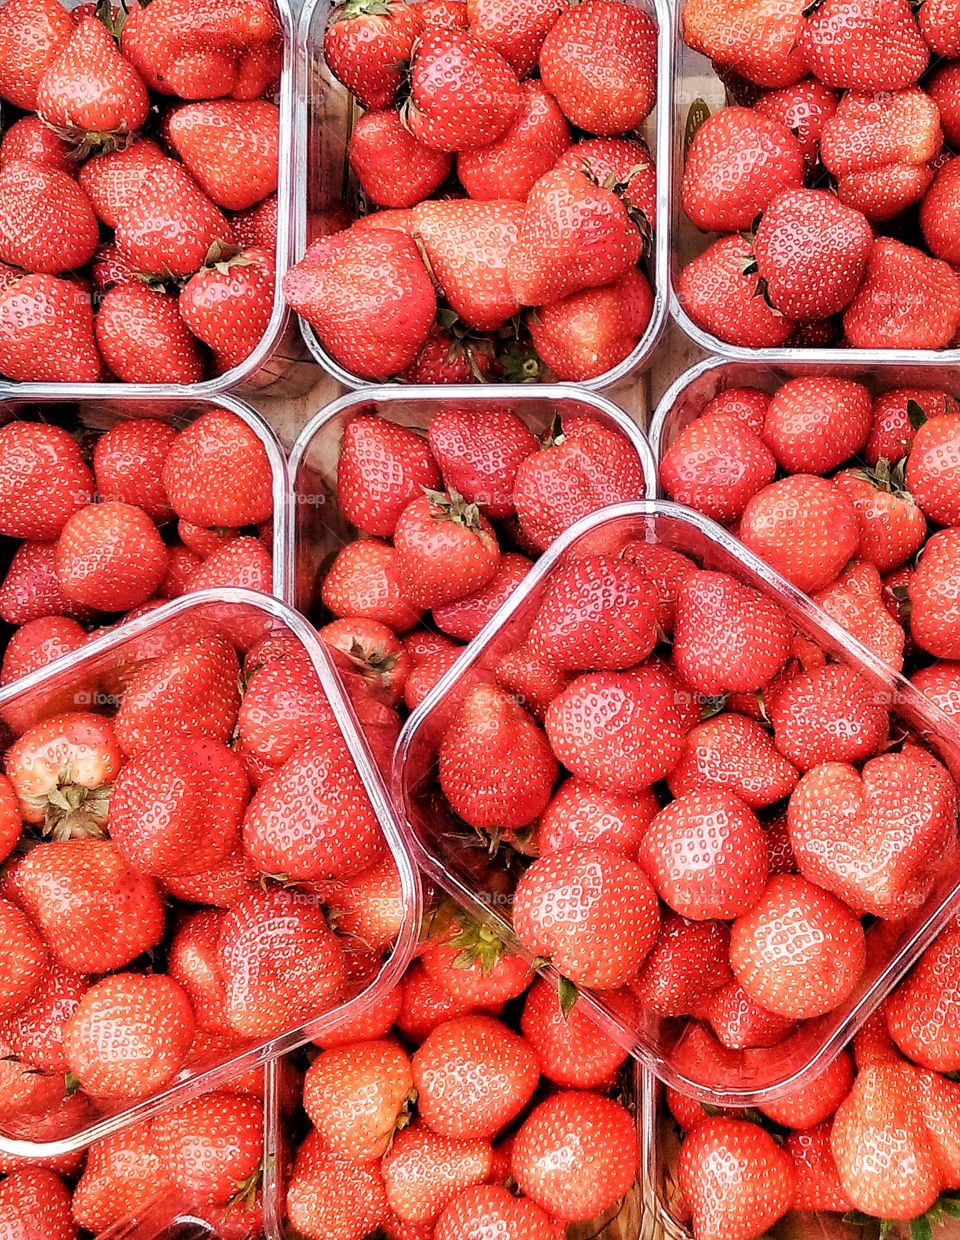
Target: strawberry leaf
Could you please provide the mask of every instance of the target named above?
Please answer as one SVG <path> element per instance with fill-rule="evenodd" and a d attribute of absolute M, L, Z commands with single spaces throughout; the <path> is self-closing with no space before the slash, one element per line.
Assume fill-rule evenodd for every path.
<path fill-rule="evenodd" d="M 910 1221 L 910 1234 L 911 1240 L 932 1240 L 932 1227 L 930 1219 L 926 1214 Z M 885 1220 L 881 1226 L 881 1240 L 885 1240 L 886 1236 L 893 1230 L 896 1224 L 892 1223 L 885 1233 L 884 1226 L 889 1221 Z"/>
<path fill-rule="evenodd" d="M 692 103 L 687 115 L 684 133 L 683 156 L 685 164 L 694 140 L 699 130 L 711 115 L 707 102 L 702 98 L 697 97 Z"/>
<path fill-rule="evenodd" d="M 917 402 L 913 400 L 908 400 L 907 405 L 907 413 L 910 424 L 914 430 L 918 430 L 925 424 L 928 419 L 921 405 Z"/>
<path fill-rule="evenodd" d="M 568 1018 L 577 1002 L 580 993 L 576 984 L 564 976 L 560 976 L 558 983 L 558 994 L 561 1012 L 564 1019 Z"/>

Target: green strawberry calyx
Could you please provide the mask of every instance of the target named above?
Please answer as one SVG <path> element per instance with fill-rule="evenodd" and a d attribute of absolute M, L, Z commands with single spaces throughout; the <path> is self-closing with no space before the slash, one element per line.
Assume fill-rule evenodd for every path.
<path fill-rule="evenodd" d="M 436 520 L 449 520 L 472 533 L 479 534 L 482 530 L 479 506 L 475 503 L 468 502 L 456 491 L 452 489 L 448 492 L 440 492 L 424 487 L 424 493 L 431 506 L 431 517 Z"/>

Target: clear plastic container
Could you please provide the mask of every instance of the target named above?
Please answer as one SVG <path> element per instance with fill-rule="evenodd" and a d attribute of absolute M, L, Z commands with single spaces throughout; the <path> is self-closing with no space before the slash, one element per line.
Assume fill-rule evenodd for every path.
<path fill-rule="evenodd" d="M 756 387 L 772 393 L 792 378 L 813 375 L 829 375 L 857 381 L 876 394 L 902 387 L 937 388 L 960 394 L 960 371 L 940 358 L 938 364 L 879 361 L 850 361 L 850 351 L 840 351 L 837 355 L 846 360 L 826 363 L 813 359 L 809 355 L 801 362 L 777 363 L 756 360 L 749 362 L 714 358 L 703 361 L 680 375 L 664 394 L 652 418 L 648 435 L 658 466 L 667 450 L 683 429 L 698 418 L 708 402 L 725 389 L 733 387 Z"/>
<path fill-rule="evenodd" d="M 680 193 L 683 178 L 688 120 L 694 104 L 700 109 L 705 103 L 712 115 L 729 103 L 725 86 L 716 73 L 709 58 L 687 46 L 683 38 L 683 13 L 685 0 L 675 0 L 672 107 L 673 187 L 671 214 L 670 313 L 683 331 L 704 350 L 730 359 L 759 360 L 772 364 L 791 363 L 797 361 L 824 361 L 872 366 L 881 361 L 905 363 L 923 361 L 955 364 L 960 361 L 960 349 L 916 350 L 833 348 L 792 348 L 788 347 L 749 349 L 727 343 L 697 326 L 680 305 L 677 295 L 677 282 L 681 269 L 702 252 L 719 234 L 702 232 L 687 219 L 682 207 Z"/>
<path fill-rule="evenodd" d="M 333 4 L 330 0 L 306 0 L 298 32 L 304 65 L 299 100 L 298 140 L 302 143 L 297 166 L 306 181 L 297 200 L 300 210 L 294 260 L 299 259 L 308 244 L 319 236 L 346 228 L 357 213 L 356 198 L 346 152 L 353 125 L 361 110 L 349 93 L 328 70 L 323 57 L 323 35 Z M 669 271 L 670 139 L 673 32 L 673 0 L 624 0 L 652 16 L 658 24 L 658 104 L 644 123 L 643 133 L 656 164 L 658 224 L 646 268 L 654 297 L 650 322 L 641 340 L 625 360 L 604 374 L 579 386 L 598 391 L 616 384 L 648 362 L 667 321 Z M 301 330 L 311 356 L 347 388 L 371 386 L 371 382 L 344 369 L 325 351 L 309 324 L 302 320 Z"/>
<path fill-rule="evenodd" d="M 245 1047 L 225 1059 L 186 1066 L 170 1086 L 143 1101 L 104 1112 L 91 1112 L 86 1123 L 55 1141 L 33 1142 L 12 1124 L 0 1125 L 0 1151 L 29 1156 L 51 1156 L 81 1148 L 169 1107 L 226 1084 L 233 1077 L 313 1039 L 343 1020 L 355 1017 L 396 983 L 413 954 L 420 920 L 421 888 L 407 841 L 406 828 L 395 811 L 371 753 L 382 738 L 362 733 L 329 651 L 302 617 L 272 597 L 241 589 L 231 588 L 188 595 L 127 623 L 59 661 L 56 671 L 41 669 L 0 690 L 0 720 L 5 731 L 4 745 L 32 724 L 64 709 L 64 703 L 95 704 L 103 678 L 109 676 L 108 703 L 118 678 L 128 674 L 137 666 L 206 633 L 220 634 L 244 650 L 266 633 L 290 633 L 304 648 L 340 728 L 399 873 L 406 915 L 397 940 L 373 979 L 363 984 L 342 1004 L 274 1038 Z"/>
<path fill-rule="evenodd" d="M 307 615 L 313 614 L 319 582 L 332 554 L 358 534 L 346 521 L 339 510 L 336 482 L 338 461 L 345 426 L 357 415 L 373 413 L 401 425 L 425 432 L 440 409 L 453 406 L 471 411 L 494 407 L 511 409 L 537 435 L 542 435 L 558 417 L 587 416 L 625 436 L 632 443 L 642 464 L 648 496 L 655 495 L 656 468 L 648 442 L 637 424 L 621 409 L 605 397 L 563 386 L 475 386 L 425 387 L 392 385 L 346 393 L 315 415 L 302 429 L 290 453 L 291 506 L 288 560 L 284 574 L 290 588 L 287 600 Z"/>
<path fill-rule="evenodd" d="M 468 849 L 437 785 L 436 751 L 461 694 L 508 651 L 522 644 L 546 586 L 558 565 L 600 547 L 609 555 L 631 540 L 654 542 L 688 555 L 704 567 L 728 573 L 776 600 L 800 630 L 829 654 L 856 669 L 901 721 L 960 776 L 960 728 L 933 704 L 764 563 L 711 520 L 668 501 L 612 506 L 582 520 L 552 545 L 516 591 L 405 724 L 394 755 L 393 794 L 411 829 L 417 857 L 428 876 L 531 960 L 531 954 L 515 942 L 509 922 L 510 894 L 503 895 L 503 867 L 478 848 Z M 605 1030 L 665 1082 L 714 1105 L 749 1106 L 784 1095 L 811 1080 L 835 1056 L 960 907 L 960 870 L 954 849 L 940 860 L 932 892 L 920 911 L 902 922 L 878 922 L 867 932 L 868 960 L 864 974 L 846 1002 L 832 1014 L 801 1024 L 797 1032 L 767 1053 L 728 1052 L 721 1067 L 701 1076 L 685 1065 L 681 1045 L 691 1021 L 661 1018 L 646 1010 L 635 1027 L 627 1027 L 586 991 L 578 999 Z"/>
<path fill-rule="evenodd" d="M 294 184 L 296 164 L 295 119 L 300 91 L 297 79 L 297 57 L 295 11 L 300 5 L 287 0 L 272 0 L 282 29 L 283 49 L 279 85 L 275 97 L 280 113 L 278 183 L 278 208 L 275 293 L 270 321 L 258 345 L 242 363 L 231 370 L 193 385 L 103 383 L 68 384 L 48 383 L 14 383 L 0 378 L 0 398 L 10 394 L 46 398 L 66 395 L 74 399 L 84 396 L 108 399 L 127 393 L 144 398 L 188 393 L 204 397 L 235 390 L 259 390 L 271 385 L 284 375 L 296 355 L 296 334 L 281 288 L 282 277 L 290 262 L 295 226 Z M 78 7 L 84 0 L 59 0 L 68 10 Z"/>

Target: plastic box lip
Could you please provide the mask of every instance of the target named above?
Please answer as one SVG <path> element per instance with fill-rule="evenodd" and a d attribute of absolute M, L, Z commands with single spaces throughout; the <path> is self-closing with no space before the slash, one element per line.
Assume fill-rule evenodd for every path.
<path fill-rule="evenodd" d="M 658 82 L 655 131 L 657 149 L 653 152 L 657 179 L 657 222 L 653 243 L 651 288 L 654 298 L 650 321 L 637 347 L 622 362 L 596 378 L 578 383 L 562 382 L 564 388 L 603 391 L 628 378 L 649 363 L 668 323 L 671 280 L 671 186 L 673 162 L 671 139 L 673 100 L 674 0 L 624 0 L 637 5 L 648 4 L 658 24 Z M 314 49 L 313 26 L 320 12 L 333 6 L 330 0 L 307 0 L 301 14 L 297 41 L 301 51 L 302 73 L 298 104 L 303 114 L 297 127 L 299 167 L 304 187 L 297 194 L 297 227 L 292 262 L 298 262 L 307 248 L 307 200 L 305 187 L 311 172 L 307 166 L 308 138 L 311 114 L 311 61 L 322 57 Z M 310 355 L 330 375 L 348 390 L 382 386 L 377 381 L 364 379 L 341 367 L 323 348 L 312 328 L 303 318 L 299 318 L 300 332 Z"/>
<path fill-rule="evenodd" d="M 727 343 L 698 327 L 680 304 L 677 292 L 677 277 L 679 273 L 677 239 L 681 229 L 696 230 L 694 225 L 685 219 L 680 200 L 680 188 L 683 174 L 685 125 L 678 113 L 672 120 L 672 169 L 674 190 L 670 206 L 671 248 L 669 282 L 670 317 L 688 338 L 693 341 L 705 352 L 728 360 L 789 364 L 812 362 L 868 366 L 884 363 L 914 364 L 921 363 L 959 364 L 960 347 L 933 350 L 777 347 L 752 349 Z M 685 0 L 673 0 L 674 28 L 672 106 L 678 110 L 684 94 L 682 87 L 687 79 L 683 76 L 682 59 L 684 50 L 699 55 L 687 47 L 683 38 L 683 11 Z M 715 72 L 710 68 L 704 71 L 716 78 Z M 705 67 L 710 62 L 703 56 Z"/>
<path fill-rule="evenodd" d="M 529 962 L 533 956 L 518 943 L 507 920 L 445 865 L 420 838 L 411 809 L 411 786 L 408 769 L 416 745 L 435 711 L 442 707 L 449 694 L 486 653 L 493 642 L 540 586 L 576 540 L 618 520 L 665 516 L 683 524 L 729 556 L 802 615 L 826 642 L 866 669 L 891 694 L 891 707 L 906 702 L 928 723 L 928 731 L 960 757 L 960 726 L 819 608 L 714 521 L 671 501 L 645 501 L 607 507 L 587 516 L 563 534 L 534 565 L 529 574 L 406 721 L 395 746 L 391 783 L 394 801 L 405 818 L 417 860 L 427 875 L 464 907 L 489 924 Z M 723 1106 L 749 1106 L 773 1100 L 801 1087 L 836 1055 L 960 907 L 960 879 L 951 892 L 942 899 L 884 966 L 843 1020 L 817 1042 L 816 1049 L 799 1069 L 771 1084 L 755 1088 L 749 1086 L 709 1087 L 674 1068 L 641 1031 L 627 1030 L 586 991 L 579 999 L 606 1034 L 626 1047 L 663 1082 L 704 1101 Z M 548 968 L 546 976 L 557 976 Z"/>
<path fill-rule="evenodd" d="M 269 361 L 279 344 L 289 313 L 282 291 L 282 278 L 291 260 L 295 211 L 295 125 L 296 103 L 301 92 L 297 61 L 295 0 L 271 0 L 281 26 L 283 50 L 277 101 L 280 112 L 279 135 L 276 282 L 271 318 L 258 345 L 245 360 L 229 371 L 193 384 L 153 384 L 110 382 L 77 383 L 21 382 L 0 378 L 0 399 L 18 395 L 32 399 L 48 399 L 57 397 L 111 399 L 124 395 L 154 399 L 165 396 L 209 398 L 231 392 L 254 380 L 258 371 Z"/>
<path fill-rule="evenodd" d="M 86 665 L 190 613 L 211 606 L 240 605 L 279 621 L 301 641 L 309 655 L 382 829 L 390 853 L 398 868 L 407 913 L 398 939 L 373 982 L 347 1002 L 290 1031 L 246 1049 L 222 1063 L 175 1082 L 157 1094 L 113 1114 L 101 1117 L 71 1136 L 48 1142 L 31 1142 L 0 1135 L 0 1152 L 28 1157 L 50 1157 L 78 1150 L 198 1095 L 227 1085 L 230 1079 L 298 1047 L 366 1011 L 371 1004 L 397 983 L 413 956 L 419 930 L 422 902 L 421 880 L 412 859 L 408 828 L 395 810 L 331 658 L 309 621 L 277 598 L 238 587 L 231 587 L 188 594 L 99 636 L 56 663 L 55 675 L 81 673 Z M 0 710 L 22 695 L 42 688 L 51 677 L 47 668 L 41 668 L 0 689 Z"/>

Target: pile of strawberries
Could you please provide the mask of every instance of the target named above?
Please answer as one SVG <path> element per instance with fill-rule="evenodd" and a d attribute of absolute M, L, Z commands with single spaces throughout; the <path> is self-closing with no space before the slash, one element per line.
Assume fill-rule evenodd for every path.
<path fill-rule="evenodd" d="M 363 378 L 435 383 L 501 378 L 530 381 L 547 369 L 564 380 L 594 379 L 629 357 L 647 328 L 654 299 L 639 265 L 655 225 L 656 181 L 653 160 L 638 131 L 657 103 L 657 28 L 647 13 L 624 0 L 590 0 L 573 7 L 549 0 L 506 6 L 499 0 L 347 0 L 333 10 L 324 39 L 325 64 L 365 109 L 350 137 L 348 155 L 364 211 L 356 222 L 314 242 L 282 283 L 288 302 L 314 329 L 323 348 L 341 368 Z"/>
<path fill-rule="evenodd" d="M 12 420 L 0 428 L 0 536 L 19 540 L 0 583 L 0 619 L 14 627 L 0 664 L 0 684 L 6 684 L 76 649 L 120 619 L 140 615 L 188 592 L 237 585 L 271 594 L 273 587 L 272 526 L 274 506 L 272 466 L 262 440 L 235 412 L 211 407 L 183 429 L 153 418 L 127 418 L 98 436 L 78 439 L 60 426 L 39 421 Z"/>
<path fill-rule="evenodd" d="M 0 376 L 27 382 L 193 383 L 239 366 L 260 343 L 274 310 L 276 269 L 279 109 L 270 98 L 277 88 L 282 54 L 281 27 L 269 0 L 157 0 L 148 7 L 82 4 L 71 13 L 56 0 L 11 0 L 0 9 L 0 98 L 19 111 L 0 140 Z"/>
<path fill-rule="evenodd" d="M 682 308 L 698 327 L 720 341 L 745 348 L 850 346 L 863 349 L 942 349 L 956 344 L 960 330 L 960 252 L 956 224 L 960 207 L 960 43 L 960 11 L 951 0 L 773 0 L 683 0 L 681 21 L 685 43 L 711 58 L 732 102 L 692 131 L 679 190 L 686 219 L 704 232 L 722 234 L 682 269 L 676 289 Z"/>
<path fill-rule="evenodd" d="M 661 455 L 660 478 L 665 494 L 732 527 L 745 545 L 784 575 L 893 669 L 909 671 L 916 686 L 950 715 L 960 715 L 960 611 L 956 585 L 960 571 L 960 409 L 954 396 L 941 388 L 891 388 L 874 395 L 860 381 L 811 374 L 789 380 L 772 393 L 753 388 L 728 387 L 709 402 Z M 776 706 L 767 692 L 766 709 Z"/>

